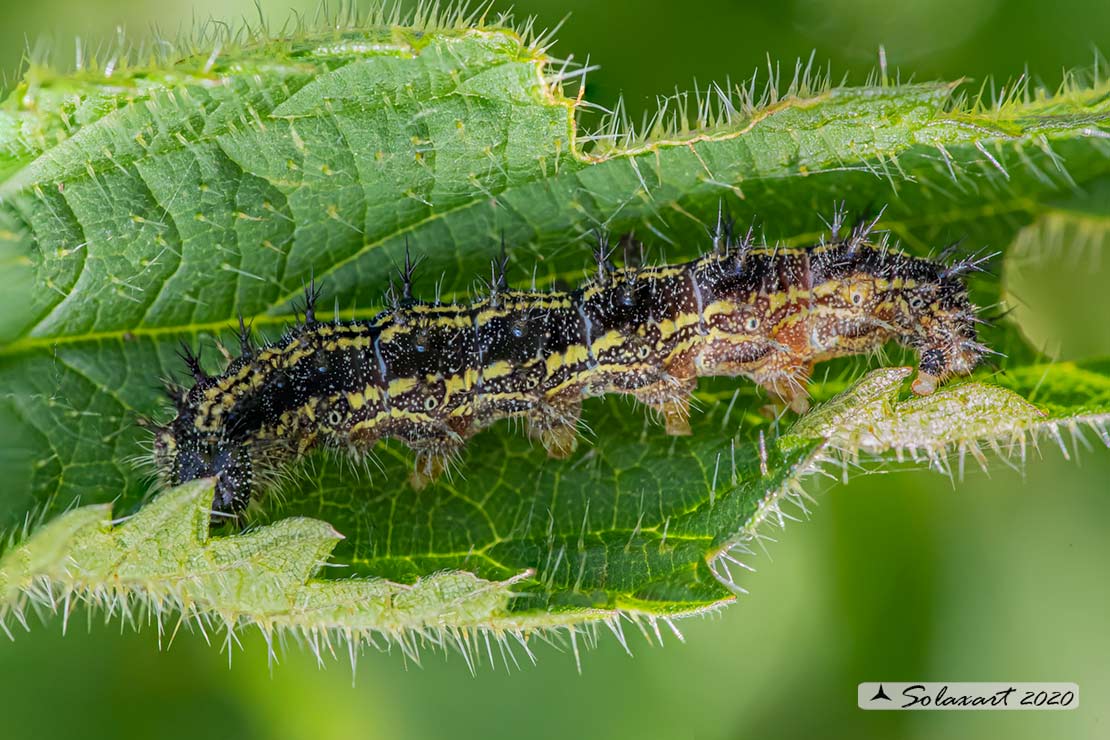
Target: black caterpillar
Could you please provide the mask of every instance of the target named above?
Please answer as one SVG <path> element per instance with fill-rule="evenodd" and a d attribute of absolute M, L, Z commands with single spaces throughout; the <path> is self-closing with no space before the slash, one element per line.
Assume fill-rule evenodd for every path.
<path fill-rule="evenodd" d="M 555 458 L 573 452 L 583 397 L 625 392 L 662 414 L 668 434 L 689 434 L 689 398 L 699 376 L 744 375 L 764 387 L 776 401 L 800 413 L 808 408 L 806 388 L 814 363 L 839 356 L 871 352 L 892 339 L 917 351 L 920 361 L 913 391 L 926 396 L 949 376 L 970 374 L 988 350 L 976 339 L 976 313 L 961 278 L 983 261 L 970 259 L 950 264 L 909 256 L 872 239 L 873 221 L 842 235 L 838 215 L 829 241 L 805 249 L 755 246 L 750 233 L 737 239 L 720 223 L 712 252 L 690 262 L 652 267 L 614 267 L 605 241 L 597 251 L 598 275 L 573 291 L 525 292 L 507 289 L 504 259 L 498 260 L 488 295 L 468 305 L 421 302 L 412 296 L 412 264 L 406 256 L 401 292 L 393 306 L 369 321 L 320 321 L 316 312 L 319 292 L 314 284 L 305 291 L 304 320 L 276 341 L 258 348 L 240 318 L 241 355 L 218 377 L 207 376 L 187 346 L 182 354 L 196 382 L 191 389 L 169 386 L 178 417 L 155 430 L 155 462 L 165 483 L 216 476 L 214 511 L 231 515 L 242 511 L 286 463 L 321 445 L 364 455 L 385 436 L 403 440 L 417 455 L 411 482 L 418 487 L 435 478 L 471 435 L 503 418 L 524 416 L 528 431 Z"/>

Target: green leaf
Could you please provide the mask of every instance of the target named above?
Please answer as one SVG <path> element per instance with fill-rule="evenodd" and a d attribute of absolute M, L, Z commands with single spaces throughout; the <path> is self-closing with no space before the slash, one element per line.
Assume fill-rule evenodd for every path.
<path fill-rule="evenodd" d="M 145 503 L 150 482 L 131 462 L 145 443 L 138 416 L 162 417 L 157 380 L 182 371 L 173 350 L 180 340 L 209 348 L 240 312 L 271 335 L 291 319 L 291 304 L 313 273 L 345 318 L 372 316 L 406 242 L 422 256 L 423 292 L 439 277 L 444 295 L 464 295 L 506 238 L 515 284 L 577 282 L 588 263 L 591 230 L 634 231 L 670 261 L 698 254 L 722 198 L 742 224 L 757 219 L 769 239 L 797 245 L 818 239 L 835 201 L 857 214 L 883 213 L 882 223 L 911 251 L 925 253 L 957 238 L 1002 250 L 1110 175 L 1110 85 L 1070 82 L 1054 96 L 1030 88 L 997 103 L 966 100 L 955 83 L 834 87 L 807 74 L 759 96 L 745 88 L 668 102 L 656 121 L 639 134 L 615 115 L 587 135 L 573 94 L 540 40 L 462 19 L 425 19 L 420 25 L 382 25 L 222 44 L 220 50 L 117 69 L 111 77 L 34 68 L 0 106 L 0 277 L 8 290 L 0 302 L 0 475 L 0 520 L 15 525 L 34 509 L 45 517 L 81 503 L 0 560 L 0 588 L 13 611 L 43 578 L 94 602 L 130 597 L 269 626 L 400 635 L 410 628 L 531 629 L 632 615 L 666 619 L 726 604 L 740 587 L 730 569 L 767 521 L 785 522 L 787 501 L 804 510 L 803 480 L 843 456 L 904 457 L 948 471 L 947 452 L 983 459 L 979 440 L 1007 455 L 1035 437 L 1088 428 L 1104 438 L 1110 401 L 1108 365 L 1043 364 L 1010 318 L 986 332 L 987 343 L 1006 354 L 1002 376 L 986 370 L 927 399 L 902 400 L 903 369 L 880 370 L 849 387 L 860 363 L 843 363 L 813 392 L 819 400 L 842 394 L 783 433 L 758 415 L 759 393 L 736 380 L 702 381 L 692 438 L 669 438 L 641 411 L 609 398 L 585 404 L 592 433 L 570 461 L 552 461 L 504 424 L 475 438 L 455 476 L 416 493 L 407 485 L 408 452 L 386 443 L 373 475 L 355 473 L 324 457 L 254 515 L 261 530 L 209 539 L 199 510 L 206 488 L 189 485 Z M 1000 284 L 987 275 L 971 286 L 980 304 L 997 302 Z M 326 556 L 354 581 L 311 580 Z M 398 593 L 441 594 L 428 607 L 401 608 Z M 106 527 L 106 501 L 117 516 L 140 512 L 123 526 Z M 303 611 L 307 592 L 320 606 Z"/>
<path fill-rule="evenodd" d="M 242 621 L 262 627 L 269 637 L 276 628 L 317 635 L 327 628 L 361 634 L 383 631 L 408 650 L 408 632 L 446 622 L 452 629 L 479 628 L 506 614 L 513 579 L 496 584 L 465 573 L 434 573 L 408 586 L 377 580 L 308 580 L 321 567 L 340 535 L 326 523 L 294 517 L 250 533 L 224 538 L 209 538 L 212 481 L 191 482 L 161 496 L 125 523 L 113 527 L 108 520 L 110 506 L 87 506 L 59 516 L 6 555 L 0 567 L 0 603 L 13 606 L 22 622 L 22 608 L 37 585 L 61 586 L 64 592 L 49 601 L 52 606 L 78 597 L 123 613 L 142 606 L 158 616 L 161 635 L 167 602 L 183 613 L 203 613 L 221 621 L 230 641 L 233 627 Z"/>

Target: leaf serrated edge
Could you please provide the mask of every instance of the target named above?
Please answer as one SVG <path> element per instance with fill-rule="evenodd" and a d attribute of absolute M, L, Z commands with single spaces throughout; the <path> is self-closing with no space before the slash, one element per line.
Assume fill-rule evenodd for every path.
<path fill-rule="evenodd" d="M 631 609 L 589 609 L 541 614 L 513 614 L 508 608 L 514 586 L 535 573 L 528 569 L 502 581 L 486 580 L 466 571 L 441 571 L 421 578 L 411 585 L 370 578 L 328 579 L 316 578 L 341 535 L 324 521 L 291 517 L 240 535 L 209 537 L 213 480 L 192 481 L 155 497 L 134 516 L 118 522 L 111 521 L 111 505 L 83 506 L 56 517 L 0 556 L 0 629 L 14 639 L 9 621 L 30 630 L 27 613 L 31 610 L 62 615 L 63 631 L 78 604 L 134 626 L 154 623 L 161 644 L 172 639 L 183 624 L 195 628 L 209 641 L 220 631 L 229 657 L 242 629 L 255 626 L 263 634 L 271 660 L 276 659 L 275 638 L 291 637 L 307 646 L 319 661 L 346 652 L 353 664 L 366 647 L 397 649 L 409 660 L 419 664 L 421 647 L 458 650 L 472 672 L 485 656 L 493 663 L 495 647 L 506 667 L 519 664 L 513 650 L 521 650 L 534 662 L 529 638 L 569 644 L 577 658 L 579 642 L 596 645 L 600 626 L 607 628 L 629 650 L 623 623 L 633 623 L 648 640 L 662 640 L 661 622 L 681 639 L 673 618 L 712 611 L 732 599 L 678 615 L 662 615 Z"/>
<path fill-rule="evenodd" d="M 852 469 L 864 471 L 864 463 L 880 464 L 892 461 L 927 467 L 954 480 L 964 478 L 966 458 L 970 455 L 985 473 L 990 465 L 982 445 L 1004 464 L 1019 471 L 1025 467 L 1030 446 L 1040 454 L 1040 440 L 1051 439 L 1066 461 L 1074 458 L 1081 443 L 1090 450 L 1082 428 L 1087 427 L 1110 449 L 1110 412 L 1055 418 L 1012 390 L 975 381 L 948 386 L 927 397 L 898 400 L 902 384 L 915 370 L 910 367 L 888 367 L 871 371 L 847 389 L 798 420 L 777 443 L 787 448 L 822 441 L 778 489 L 771 490 L 761 502 L 757 515 L 734 537 L 706 558 L 713 575 L 735 593 L 748 593 L 737 581 L 744 571 L 755 571 L 746 561 L 756 554 L 753 544 L 765 545 L 766 536 L 762 531 L 770 524 L 784 530 L 788 522 L 799 519 L 783 507 L 788 503 L 806 518 L 815 499 L 806 491 L 802 481 L 816 474 L 846 484 Z M 1074 449 L 1069 451 L 1062 430 L 1070 434 Z"/>

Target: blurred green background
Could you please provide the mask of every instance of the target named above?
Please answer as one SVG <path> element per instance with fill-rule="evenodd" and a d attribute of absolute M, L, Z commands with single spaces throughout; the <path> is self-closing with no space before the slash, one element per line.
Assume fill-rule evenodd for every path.
<path fill-rule="evenodd" d="M 8 738 L 96 737 L 229 738 L 605 737 L 1090 738 L 1110 736 L 1110 592 L 1102 569 L 1110 562 L 1110 452 L 1099 448 L 1067 463 L 1053 447 L 1021 475 L 998 464 L 990 477 L 975 471 L 957 488 L 937 473 L 906 472 L 867 476 L 823 495 L 811 521 L 788 527 L 741 583 L 753 593 L 718 615 L 679 623 L 687 643 L 671 639 L 662 649 L 632 636 L 633 659 L 609 636 L 583 655 L 581 676 L 571 655 L 539 643 L 539 664 L 510 673 L 485 666 L 472 678 L 460 657 L 428 653 L 419 668 L 395 654 L 366 653 L 359 661 L 355 686 L 344 658 L 317 668 L 309 652 L 291 645 L 271 671 L 261 639 L 246 634 L 229 670 L 226 656 L 196 633 L 182 633 L 170 650 L 159 652 L 155 633 L 74 618 L 64 639 L 57 618 L 0 647 L 0 734 Z M 1053 85 L 1065 69 L 1091 63 L 1096 45 L 1110 50 L 1110 2 L 1085 0 L 1048 3 L 1031 0 L 788 0 L 782 3 L 525 0 L 514 4 L 518 18 L 534 13 L 543 27 L 570 15 L 553 53 L 603 65 L 589 77 L 588 98 L 609 107 L 623 91 L 634 120 L 652 107 L 655 94 L 723 78 L 743 79 L 772 56 L 786 68 L 815 49 L 817 62 L 860 83 L 885 45 L 889 66 L 917 79 L 995 76 L 1001 82 L 1028 70 Z M 258 17 L 252 0 L 42 0 L 5 4 L 5 23 L 0 26 L 0 67 L 10 82 L 26 46 L 49 43 L 63 64 L 72 57 L 72 36 L 109 40 L 122 26 L 130 37 L 143 37 L 153 23 L 169 35 L 213 14 L 224 20 Z M 1067 713 L 877 713 L 855 709 L 856 684 L 863 680 L 1074 681 L 1081 685 L 1082 707 Z M 1075 332 L 1086 316 L 1110 315 L 1104 268 L 1093 273 L 1090 263 L 1024 264 L 1007 282 L 1037 317 L 1037 341 L 1064 356 L 1110 353 L 1108 326 Z M 294 8 L 311 13 L 317 3 L 262 1 L 262 13 L 279 22 Z M 1087 289 L 1068 288 L 1077 271 Z"/>

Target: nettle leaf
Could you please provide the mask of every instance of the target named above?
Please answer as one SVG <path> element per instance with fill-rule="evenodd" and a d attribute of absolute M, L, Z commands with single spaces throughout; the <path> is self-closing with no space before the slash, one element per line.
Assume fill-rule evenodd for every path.
<path fill-rule="evenodd" d="M 618 116 L 587 125 L 572 87 L 580 72 L 548 56 L 545 40 L 460 15 L 399 23 L 381 17 L 354 27 L 275 38 L 221 39 L 218 47 L 100 72 L 59 73 L 34 66 L 0 106 L 0 428 L 1 522 L 51 521 L 16 538 L 0 561 L 0 613 L 21 618 L 29 601 L 65 608 L 81 598 L 113 609 L 141 605 L 159 618 L 172 607 L 206 622 L 291 629 L 311 640 L 390 638 L 412 652 L 419 638 L 473 652 L 480 634 L 505 639 L 535 629 L 607 623 L 619 637 L 623 618 L 647 624 L 712 609 L 733 599 L 744 558 L 763 527 L 807 511 L 806 480 L 862 459 L 909 461 L 955 475 L 968 457 L 986 465 L 985 450 L 1009 460 L 1040 438 L 1064 448 L 1092 433 L 1106 441 L 1110 407 L 1110 363 L 1050 364 L 1034 353 L 1011 316 L 985 331 L 988 344 L 1006 354 L 999 365 L 920 400 L 905 397 L 903 366 L 866 372 L 862 363 L 842 363 L 812 391 L 824 404 L 792 425 L 765 421 L 758 392 L 738 380 L 702 382 L 691 438 L 670 438 L 642 410 L 611 398 L 586 403 L 587 438 L 570 461 L 553 461 L 505 423 L 473 439 L 457 475 L 416 492 L 406 482 L 412 459 L 399 445 L 382 445 L 372 475 L 317 456 L 295 483 L 261 505 L 248 532 L 207 531 L 211 483 L 203 480 L 151 497 L 149 479 L 131 463 L 148 439 L 137 418 L 164 418 L 158 379 L 183 372 L 174 351 L 181 340 L 208 348 L 205 365 L 221 365 L 213 346 L 240 312 L 271 337 L 288 322 L 303 285 L 314 275 L 343 318 L 374 316 L 407 243 L 423 258 L 417 287 L 463 298 L 506 241 L 514 285 L 576 283 L 589 265 L 593 231 L 636 232 L 657 258 L 684 259 L 700 253 L 722 200 L 741 224 L 755 221 L 770 241 L 801 245 L 819 238 L 835 202 L 861 217 L 877 215 L 907 250 L 925 254 L 961 237 L 973 248 L 1008 249 L 1110 178 L 1110 84 L 1069 81 L 1057 94 L 1022 87 L 998 101 L 969 100 L 955 83 L 834 87 L 801 68 L 793 81 L 667 100 L 647 130 L 637 132 Z M 971 286 L 980 305 L 999 302 L 999 281 L 978 275 Z"/>

